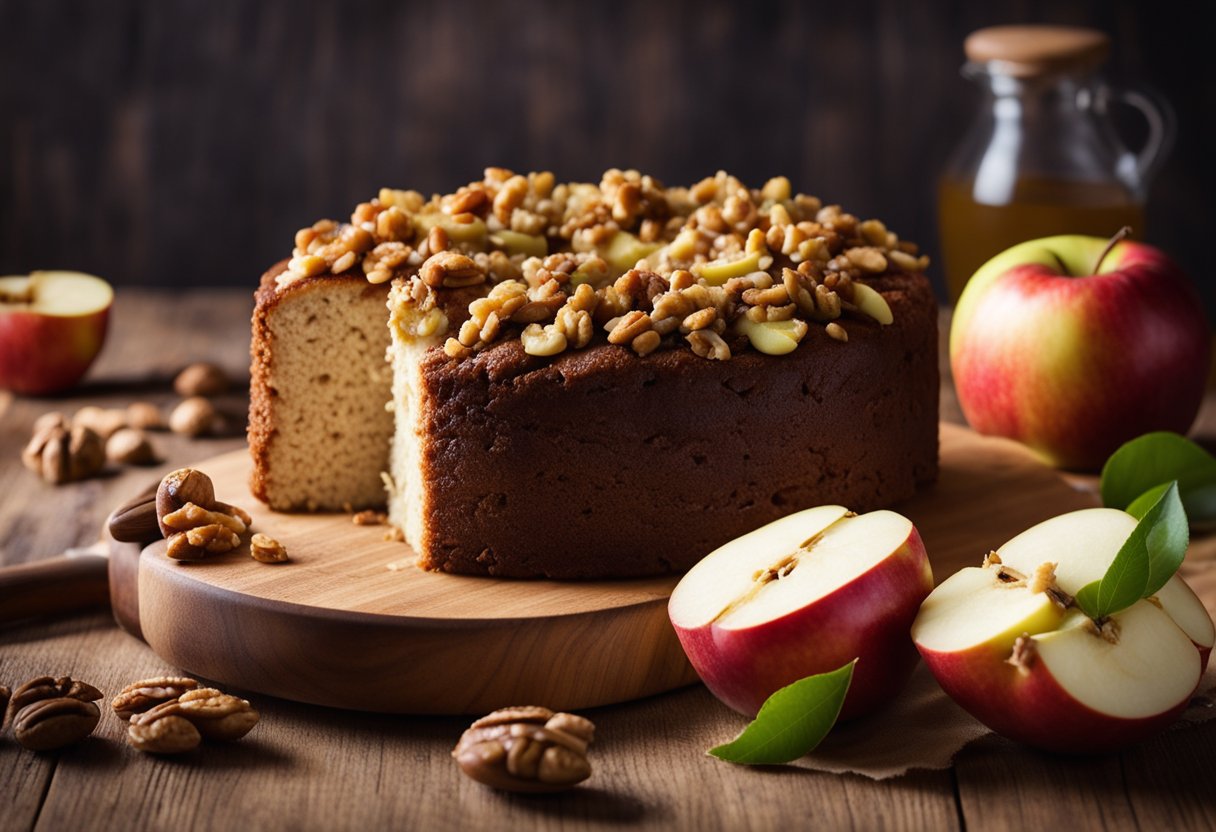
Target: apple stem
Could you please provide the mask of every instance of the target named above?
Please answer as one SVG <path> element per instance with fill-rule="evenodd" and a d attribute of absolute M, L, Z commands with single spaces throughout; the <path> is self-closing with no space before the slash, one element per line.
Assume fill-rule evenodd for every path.
<path fill-rule="evenodd" d="M 1092 270 L 1091 274 L 1098 274 L 1102 263 L 1116 245 L 1131 234 L 1132 230 L 1130 226 L 1125 225 L 1112 236 L 1098 258 Z"/>

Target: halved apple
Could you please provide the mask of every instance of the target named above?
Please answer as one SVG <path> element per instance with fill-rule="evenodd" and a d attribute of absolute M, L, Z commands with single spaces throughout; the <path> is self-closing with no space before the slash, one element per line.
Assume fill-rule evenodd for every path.
<path fill-rule="evenodd" d="M 942 583 L 924 602 L 911 630 L 915 644 L 944 691 L 980 720 L 1002 735 L 1048 750 L 1075 753 L 1110 751 L 1147 738 L 1176 720 L 1196 688 L 1213 641 L 1211 620 L 1188 586 L 1176 575 L 1154 599 L 1143 600 L 1097 624 L 1071 603 L 1071 595 L 1090 581 L 1100 579 L 1137 522 L 1129 514 L 1111 509 L 1092 509 L 1063 515 L 1031 528 L 1003 546 L 979 568 L 965 568 Z"/>
<path fill-rule="evenodd" d="M 710 690 L 727 705 L 751 717 L 774 691 L 806 676 L 833 670 L 856 658 L 857 664 L 841 715 L 842 720 L 870 712 L 895 696 L 907 681 L 917 657 L 907 633 L 919 605 L 933 587 L 931 568 L 920 536 L 909 519 L 888 510 L 856 515 L 839 506 L 822 506 L 787 516 L 718 548 L 693 567 L 675 588 L 669 603 L 669 616 L 690 662 Z"/>
<path fill-rule="evenodd" d="M 98 277 L 77 272 L 41 271 L 29 275 L 0 277 L 0 388 L 23 394 L 38 395 L 56 392 L 71 387 L 84 375 L 103 345 L 108 325 L 108 313 L 113 300 L 113 289 Z"/>
<path fill-rule="evenodd" d="M 1002 563 L 1027 575 L 1045 560 L 1056 562 L 1055 572 L 1057 584 L 1067 593 L 1075 595 L 1083 586 L 1102 577 L 1138 522 L 1123 510 L 1096 508 L 1071 512 L 1045 521 L 1018 535 L 997 550 Z M 1216 639 L 1216 629 L 1202 602 L 1179 575 L 1174 575 L 1155 596 L 1162 608 L 1199 648 L 1204 668 Z"/>

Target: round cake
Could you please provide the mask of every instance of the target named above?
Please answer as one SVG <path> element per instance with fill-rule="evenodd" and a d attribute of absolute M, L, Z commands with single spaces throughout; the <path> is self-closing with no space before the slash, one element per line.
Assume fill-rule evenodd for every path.
<path fill-rule="evenodd" d="M 255 310 L 250 438 L 256 495 L 281 510 L 351 510 L 387 502 L 388 514 L 425 569 L 500 576 L 587 579 L 680 572 L 726 541 L 793 511 L 830 502 L 865 511 L 903 501 L 936 476 L 938 389 L 936 307 L 918 250 L 875 220 L 864 221 L 810 197 L 793 195 L 781 177 L 754 191 L 722 173 L 687 188 L 667 188 L 635 172 L 609 171 L 598 185 L 556 185 L 546 173 L 521 176 L 490 168 L 483 180 L 429 201 L 412 192 L 387 191 L 357 208 L 349 224 L 324 221 L 300 232 L 294 257 L 264 275 Z"/>

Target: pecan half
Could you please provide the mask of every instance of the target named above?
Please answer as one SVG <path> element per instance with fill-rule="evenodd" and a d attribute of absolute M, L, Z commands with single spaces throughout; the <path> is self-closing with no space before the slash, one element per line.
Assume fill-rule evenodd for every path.
<path fill-rule="evenodd" d="M 8 706 L 8 713 L 14 716 L 21 710 L 29 705 L 40 701 L 57 698 L 71 698 L 80 701 L 90 702 L 102 698 L 103 694 L 95 687 L 87 683 L 75 680 L 68 676 L 60 677 L 41 676 L 27 681 L 13 691 Z"/>
<path fill-rule="evenodd" d="M 158 677 L 135 682 L 128 685 L 111 701 L 111 705 L 119 719 L 127 721 L 137 714 L 145 712 L 162 703 L 175 700 L 183 694 L 198 687 L 198 681 L 187 677 Z"/>
<path fill-rule="evenodd" d="M 201 742 L 202 736 L 192 722 L 180 715 L 180 706 L 176 699 L 162 703 L 143 713 L 132 715 L 128 729 L 128 741 L 138 750 L 149 753 L 168 754 L 182 753 L 196 748 Z"/>
<path fill-rule="evenodd" d="M 258 723 L 259 715 L 247 700 L 223 693 L 215 688 L 202 688 L 185 692 L 178 699 L 179 712 L 181 716 L 191 721 L 201 735 L 209 740 L 230 741 L 243 737 Z"/>
<path fill-rule="evenodd" d="M 496 789 L 521 792 L 552 792 L 566 789 L 590 777 L 591 769 L 587 756 L 587 747 L 594 737 L 594 726 L 590 721 L 572 714 L 554 712 L 546 708 L 529 706 L 502 709 L 476 721 L 464 732 L 452 754 L 463 772 L 472 779 Z"/>
<path fill-rule="evenodd" d="M 27 749 L 38 751 L 52 750 L 78 742 L 92 733 L 100 718 L 100 710 L 93 702 L 67 696 L 39 700 L 21 708 L 14 719 L 13 728 L 16 740 Z"/>

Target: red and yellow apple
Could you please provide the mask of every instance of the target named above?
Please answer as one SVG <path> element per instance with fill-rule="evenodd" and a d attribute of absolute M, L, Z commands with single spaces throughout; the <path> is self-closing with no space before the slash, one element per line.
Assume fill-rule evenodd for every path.
<path fill-rule="evenodd" d="M 670 619 L 690 662 L 708 688 L 726 705 L 752 718 L 772 692 L 807 676 L 834 670 L 857 658 L 852 681 L 839 718 L 846 719 L 869 713 L 895 696 L 904 686 L 917 660 L 908 632 L 920 604 L 932 588 L 933 578 L 922 540 L 910 520 L 891 511 L 856 515 L 839 506 L 822 506 L 790 515 L 734 540 L 708 555 L 690 570 L 673 591 L 669 604 Z"/>
<path fill-rule="evenodd" d="M 912 638 L 938 682 L 953 699 L 996 732 L 1043 749 L 1074 754 L 1114 750 L 1145 739 L 1165 728 L 1183 711 L 1196 688 L 1216 636 L 1204 606 L 1180 577 L 1174 576 L 1154 598 L 1141 600 L 1098 625 L 1068 601 L 1082 586 L 1101 577 L 1137 523 L 1129 514 L 1111 509 L 1092 509 L 1063 515 L 1036 526 L 1003 545 L 983 567 L 966 568 L 947 579 L 926 599 L 912 628 Z M 1041 580 L 1043 574 L 1054 574 L 1054 582 Z"/>
<path fill-rule="evenodd" d="M 1083 236 L 1059 236 L 1026 242 L 1002 252 L 979 269 L 967 285 L 955 310 L 950 339 L 950 359 L 958 398 L 969 423 L 979 432 L 1022 441 L 1054 466 L 1095 470 L 1124 442 L 1149 431 L 1164 430 L 1187 433 L 1202 399 L 1211 350 L 1210 330 L 1197 292 L 1182 270 L 1160 250 L 1141 243 L 1120 241 L 1103 257 L 1108 240 Z"/>
<path fill-rule="evenodd" d="M 23 394 L 39 395 L 61 391 L 74 385 L 85 373 L 101 349 L 105 338 L 113 292 L 109 284 L 97 277 L 77 272 L 41 271 L 29 275 L 0 277 L 0 388 Z"/>

